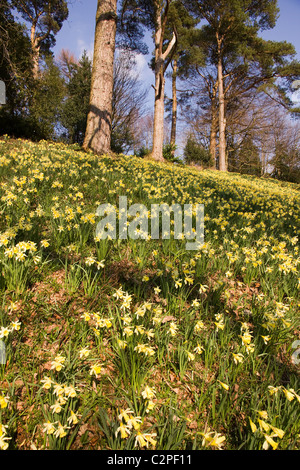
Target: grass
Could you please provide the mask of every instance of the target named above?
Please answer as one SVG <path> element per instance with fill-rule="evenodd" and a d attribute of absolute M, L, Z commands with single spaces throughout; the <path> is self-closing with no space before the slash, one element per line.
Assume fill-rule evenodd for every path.
<path fill-rule="evenodd" d="M 154 163 L 130 156 L 100 158 L 71 146 L 46 142 L 34 143 L 4 137 L 0 142 L 0 296 L 0 340 L 5 346 L 5 362 L 0 367 L 0 447 L 4 449 L 115 449 L 197 450 L 201 449 L 258 450 L 263 449 L 300 450 L 298 354 L 300 290 L 299 257 L 300 201 L 299 186 L 272 180 Z M 97 209 L 100 204 L 109 203 L 118 207 L 119 196 L 126 196 L 129 204 L 205 204 L 205 244 L 197 251 L 185 251 L 185 240 L 100 240 L 96 238 Z"/>

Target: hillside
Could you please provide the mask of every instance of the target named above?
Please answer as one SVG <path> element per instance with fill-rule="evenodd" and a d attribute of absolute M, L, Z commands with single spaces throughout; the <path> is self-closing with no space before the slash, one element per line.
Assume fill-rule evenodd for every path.
<path fill-rule="evenodd" d="M 0 141 L 0 259 L 1 265 L 0 358 L 4 359 L 0 365 L 0 448 L 19 449 L 120 449 L 197 450 L 206 448 L 221 449 L 300 449 L 299 331 L 300 283 L 299 265 L 300 193 L 299 185 L 258 178 L 151 162 L 131 156 L 99 157 L 81 151 L 78 147 L 46 142 L 35 143 L 7 138 Z M 110 204 L 118 209 L 120 196 L 127 197 L 128 206 L 143 204 L 149 212 L 152 204 L 204 204 L 204 243 L 196 250 L 186 250 L 186 239 L 117 239 L 102 240 L 95 234 L 100 217 L 95 214 L 100 204 Z"/>

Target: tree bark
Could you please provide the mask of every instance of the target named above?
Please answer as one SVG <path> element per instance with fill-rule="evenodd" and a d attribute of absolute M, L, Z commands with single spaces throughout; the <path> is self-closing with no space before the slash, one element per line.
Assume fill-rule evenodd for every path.
<path fill-rule="evenodd" d="M 223 72 L 222 60 L 221 49 L 221 40 L 217 34 L 218 48 L 218 80 L 219 102 L 219 171 L 227 171 L 226 154 L 226 130 L 225 107 L 224 85 Z"/>
<path fill-rule="evenodd" d="M 39 79 L 39 68 L 40 48 L 40 44 L 39 40 L 36 36 L 36 26 L 38 19 L 36 17 L 32 24 L 31 29 L 31 36 L 30 36 L 32 52 L 33 76 L 35 80 Z"/>
<path fill-rule="evenodd" d="M 210 165 L 212 169 L 216 169 L 217 149 L 217 142 L 218 122 L 218 118 L 217 95 L 217 86 L 214 86 L 212 91 L 211 106 L 211 120 L 210 141 L 210 145 L 209 149 L 210 153 Z"/>
<path fill-rule="evenodd" d="M 177 78 L 177 61 L 176 58 L 173 62 L 172 84 L 172 118 L 171 131 L 170 144 L 175 149 L 171 151 L 174 156 L 175 152 L 176 139 L 177 119 L 177 90 L 176 86 Z"/>
<path fill-rule="evenodd" d="M 159 161 L 164 161 L 163 154 L 164 128 L 164 100 L 165 80 L 164 75 L 161 69 L 160 63 L 158 63 L 156 68 L 157 68 L 155 75 L 155 100 L 154 115 L 153 136 L 152 159 Z"/>
<path fill-rule="evenodd" d="M 154 160 L 160 161 L 164 161 L 163 154 L 164 128 L 164 101 L 165 79 L 164 75 L 175 47 L 177 39 L 175 34 L 174 34 L 164 53 L 163 51 L 164 33 L 167 17 L 169 2 L 167 4 L 163 20 L 162 18 L 163 14 L 160 2 L 156 0 L 157 6 L 156 4 L 155 48 L 155 99 L 154 114 L 153 137 L 153 145 L 151 155 Z"/>
<path fill-rule="evenodd" d="M 96 19 L 96 24 L 94 46 L 94 52 L 91 89 L 90 102 L 86 131 L 83 147 L 86 150 L 90 149 L 97 154 L 109 153 L 111 149 L 111 132 L 112 110 L 113 80 L 114 59 L 117 18 L 117 0 L 98 0 Z"/>

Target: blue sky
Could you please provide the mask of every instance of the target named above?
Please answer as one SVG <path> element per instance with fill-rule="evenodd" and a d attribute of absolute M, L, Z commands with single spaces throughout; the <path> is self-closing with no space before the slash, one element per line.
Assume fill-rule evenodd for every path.
<path fill-rule="evenodd" d="M 71 0 L 69 7 L 69 17 L 56 37 L 56 45 L 54 49 L 55 55 L 58 55 L 62 48 L 68 49 L 78 57 L 80 57 L 85 49 L 91 58 L 93 54 L 95 19 L 97 4 L 97 0 Z M 300 21 L 300 0 L 279 0 L 280 15 L 275 28 L 264 32 L 263 38 L 280 41 L 286 40 L 294 45 L 297 52 L 297 57 L 300 61 L 300 35 L 299 31 Z M 153 72 L 149 70 L 148 63 L 149 57 L 145 57 L 141 55 L 137 57 L 138 69 L 141 79 L 150 89 L 153 82 Z M 149 46 L 151 51 L 151 42 Z"/>
<path fill-rule="evenodd" d="M 61 30 L 57 35 L 57 42 L 54 51 L 56 54 L 63 48 L 70 49 L 76 56 L 80 56 L 85 48 L 91 54 L 93 50 L 95 19 L 97 0 L 71 0 L 69 7 L 69 18 L 64 24 Z M 265 39 L 271 39 L 280 41 L 285 40 L 294 44 L 300 60 L 300 35 L 299 31 L 300 21 L 300 0 L 279 0 L 280 14 L 276 27 L 272 30 L 264 32 Z"/>
<path fill-rule="evenodd" d="M 71 0 L 69 7 L 69 17 L 56 37 L 56 45 L 53 50 L 56 57 L 62 49 L 69 49 L 75 56 L 79 58 L 85 50 L 92 59 L 93 54 L 94 42 L 95 18 L 97 6 L 97 0 Z M 291 42 L 294 46 L 296 50 L 298 59 L 300 60 L 300 35 L 299 31 L 300 21 L 300 0 L 279 0 L 280 15 L 275 28 L 264 32 L 262 36 L 266 39 Z M 153 73 L 148 66 L 149 56 L 137 55 L 137 68 L 140 78 L 148 92 L 148 98 L 145 104 L 150 113 L 153 111 L 153 90 L 154 78 Z M 171 98 L 170 84 L 166 84 L 166 92 Z M 150 55 L 152 52 L 151 38 L 148 42 Z M 294 95 L 297 100 L 300 93 Z"/>

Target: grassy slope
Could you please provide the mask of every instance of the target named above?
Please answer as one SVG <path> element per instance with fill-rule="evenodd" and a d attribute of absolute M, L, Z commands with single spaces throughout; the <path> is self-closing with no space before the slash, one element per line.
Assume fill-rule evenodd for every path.
<path fill-rule="evenodd" d="M 267 444 L 282 449 L 299 449 L 299 367 L 291 360 L 299 334 L 299 254 L 300 196 L 299 186 L 251 177 L 163 165 L 131 157 L 101 158 L 81 152 L 78 148 L 43 142 L 38 144 L 7 139 L 0 142 L 0 199 L 1 215 L 0 258 L 2 267 L 0 324 L 10 331 L 0 330 L 6 346 L 7 363 L 1 370 L 0 395 L 9 397 L 0 410 L 0 423 L 9 425 L 6 431 L 11 448 L 64 448 L 129 449 L 145 445 L 152 449 L 155 441 L 157 449 L 198 449 L 222 446 L 227 449 L 260 449 Z M 96 210 L 99 204 L 108 202 L 118 207 L 119 196 L 128 196 L 128 204 L 143 203 L 149 210 L 152 203 L 205 204 L 205 243 L 199 252 L 186 252 L 184 240 L 135 240 L 99 242 L 95 240 Z M 143 421 L 139 430 L 127 424 L 126 438 L 121 439 L 126 416 L 120 417 L 120 410 L 128 408 Z M 45 421 L 53 422 L 56 436 L 43 431 Z M 68 421 L 72 410 L 79 416 L 79 423 Z M 52 380 L 50 389 L 42 388 L 46 376 Z M 70 426 L 65 437 L 58 423 Z M 74 397 L 66 386 L 76 387 Z M 86 356 L 82 348 L 89 348 Z"/>

